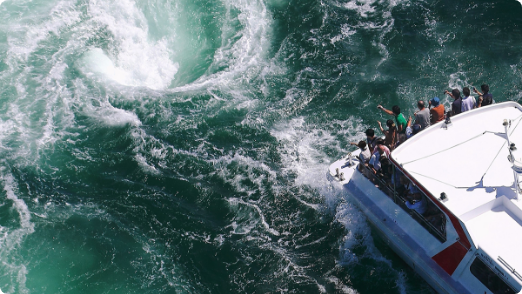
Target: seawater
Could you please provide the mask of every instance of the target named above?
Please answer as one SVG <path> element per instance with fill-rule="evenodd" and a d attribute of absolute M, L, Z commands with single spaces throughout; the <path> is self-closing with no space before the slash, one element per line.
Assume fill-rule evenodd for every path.
<path fill-rule="evenodd" d="M 5 293 L 433 293 L 432 289 L 390 250 L 375 233 L 346 193 L 326 180 L 327 165 L 349 152 L 349 143 L 364 138 L 363 131 L 388 118 L 375 107 L 398 104 L 408 116 L 413 114 L 417 100 L 438 96 L 448 109 L 451 101 L 441 93 L 447 89 L 489 84 L 496 102 L 522 99 L 522 7 L 518 1 L 298 0 L 2 0 L 0 6 L 0 289 Z"/>

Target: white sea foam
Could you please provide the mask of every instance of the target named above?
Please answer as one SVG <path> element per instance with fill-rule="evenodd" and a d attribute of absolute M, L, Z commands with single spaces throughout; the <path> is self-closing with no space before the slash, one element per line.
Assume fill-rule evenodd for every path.
<path fill-rule="evenodd" d="M 347 152 L 347 146 L 341 146 L 338 135 L 354 142 L 357 138 L 361 138 L 364 125 L 360 124 L 357 119 L 351 117 L 345 121 L 332 121 L 329 125 L 339 126 L 335 131 L 335 135 L 329 130 L 325 130 L 312 125 L 307 124 L 304 117 L 299 117 L 288 121 L 284 121 L 274 127 L 270 133 L 279 140 L 284 149 L 279 152 L 283 156 L 284 164 L 284 173 L 296 174 L 295 185 L 309 185 L 314 188 L 323 188 L 327 182 L 324 176 L 331 159 L 323 150 L 327 147 L 331 149 L 336 150 L 340 153 Z"/>
<path fill-rule="evenodd" d="M 266 222 L 265 217 L 262 211 L 257 204 L 250 202 L 246 202 L 240 199 L 236 198 L 230 198 L 228 200 L 230 204 L 234 204 L 236 205 L 240 204 L 253 208 L 257 213 L 260 218 L 260 222 L 268 232 L 272 234 L 272 235 L 279 236 L 280 234 L 278 231 L 270 227 L 268 223 Z M 247 230 L 242 232 L 243 234 L 248 232 L 251 230 Z M 234 226 L 236 226 L 235 230 L 237 233 L 237 224 Z"/>
<path fill-rule="evenodd" d="M 469 83 L 466 72 L 459 71 L 459 72 L 454 73 L 450 74 L 450 80 L 448 81 L 448 85 L 449 89 L 454 89 L 456 88 L 461 90 L 462 92 L 462 88 L 467 86 L 470 84 Z"/>
<path fill-rule="evenodd" d="M 371 258 L 397 275 L 396 283 L 398 288 L 402 293 L 406 283 L 401 273 L 393 269 L 391 262 L 378 251 L 371 235 L 371 230 L 363 213 L 350 202 L 350 198 L 342 188 L 327 181 L 325 174 L 331 161 L 330 156 L 322 151 L 326 149 L 335 150 L 340 154 L 347 152 L 346 147 L 340 145 L 338 137 L 346 138 L 348 142 L 365 138 L 363 132 L 366 126 L 356 119 L 352 117 L 344 121 L 333 121 L 329 123 L 334 126 L 335 132 L 326 130 L 316 125 L 306 123 L 306 119 L 299 117 L 279 124 L 272 129 L 271 134 L 279 140 L 280 152 L 285 173 L 295 175 L 295 180 L 291 185 L 311 187 L 323 197 L 326 204 L 335 211 L 335 220 L 343 225 L 347 232 L 343 239 L 339 249 L 340 253 L 339 262 L 341 266 L 351 267 L 359 264 L 361 259 Z M 356 291 L 340 282 L 336 287 L 344 293 L 356 293 Z M 360 248 L 365 248 L 362 254 L 353 251 L 360 251 Z M 303 198 L 303 203 L 311 200 Z M 320 209 L 321 206 L 315 205 L 315 209 Z M 304 196 L 294 196 L 298 198 Z"/>
<path fill-rule="evenodd" d="M 27 21 L 28 19 L 23 18 L 17 23 L 11 26 L 12 31 L 7 35 L 9 47 L 7 54 L 8 56 L 7 63 L 16 70 L 19 66 L 19 62 L 27 61 L 28 57 L 37 49 L 40 43 L 50 37 L 52 34 L 58 36 L 63 28 L 76 24 L 80 19 L 81 14 L 76 10 L 75 3 L 71 1 L 59 1 L 51 10 L 48 17 L 47 14 L 44 19 L 40 19 L 44 13 L 39 16 L 34 16 L 30 17 L 31 21 Z M 36 18 L 37 24 L 33 23 Z"/>
<path fill-rule="evenodd" d="M 208 73 L 189 85 L 182 86 L 172 90 L 175 92 L 180 92 L 199 89 L 211 89 L 215 88 L 224 89 L 233 94 L 236 92 L 241 100 L 245 97 L 236 89 L 241 88 L 251 80 L 263 74 L 266 64 L 266 54 L 270 44 L 270 36 L 272 32 L 272 18 L 265 4 L 262 0 L 247 1 L 246 0 L 236 1 L 230 1 L 226 0 L 225 4 L 227 8 L 227 12 L 225 16 L 225 22 L 222 28 L 222 42 L 221 46 L 215 53 L 213 62 Z M 240 31 L 236 31 L 235 26 L 235 22 L 239 22 L 242 27 Z M 236 10 L 240 12 L 237 16 L 234 16 Z M 215 73 L 216 69 L 221 69 Z"/>
<path fill-rule="evenodd" d="M 28 293 L 28 289 L 26 287 L 26 280 L 27 270 L 24 264 L 17 263 L 10 258 L 20 247 L 27 236 L 33 233 L 35 229 L 34 225 L 31 221 L 31 214 L 25 202 L 17 196 L 17 184 L 13 176 L 8 173 L 5 167 L 5 162 L 2 162 L 2 166 L 0 169 L 0 180 L 3 185 L 3 189 L 6 194 L 7 199 L 11 200 L 15 209 L 19 216 L 20 222 L 20 227 L 15 229 L 1 227 L 0 230 L 0 257 L 3 259 L 2 266 L 9 268 L 9 272 L 14 274 L 11 278 L 11 285 L 17 285 L 16 288 L 19 293 Z"/>
<path fill-rule="evenodd" d="M 179 65 L 170 59 L 172 54 L 169 48 L 169 43 L 165 38 L 154 42 L 148 34 L 148 24 L 142 12 L 138 9 L 133 1 L 125 0 L 108 2 L 91 0 L 89 4 L 89 15 L 97 26 L 106 28 L 113 36 L 110 56 L 98 48 L 91 49 L 84 57 L 84 70 L 88 73 L 99 73 L 123 85 L 130 86 L 141 86 L 153 89 L 164 89 L 169 86 L 178 70 Z"/>
<path fill-rule="evenodd" d="M 379 1 L 375 0 L 355 0 L 344 4 L 344 7 L 348 9 L 357 11 L 361 17 L 367 18 L 369 13 L 370 14 L 375 12 L 375 3 Z"/>
<path fill-rule="evenodd" d="M 409 0 L 404 1 L 400 0 L 396 1 L 368 0 L 351 0 L 347 2 L 340 1 L 333 3 L 337 6 L 356 12 L 360 16 L 360 21 L 356 24 L 343 24 L 342 35 L 338 35 L 332 38 L 331 42 L 334 43 L 361 30 L 369 30 L 379 32 L 378 36 L 372 41 L 372 45 L 378 49 L 382 57 L 376 66 L 378 67 L 389 59 L 389 52 L 385 42 L 385 37 L 393 30 L 395 21 L 391 12 L 394 7 Z"/>

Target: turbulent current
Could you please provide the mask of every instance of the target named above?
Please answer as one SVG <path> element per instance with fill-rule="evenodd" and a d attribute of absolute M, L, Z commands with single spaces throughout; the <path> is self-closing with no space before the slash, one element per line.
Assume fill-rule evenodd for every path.
<path fill-rule="evenodd" d="M 443 90 L 488 84 L 496 101 L 522 100 L 522 5 L 517 1 L 305 0 L 0 0 L 0 291 L 7 293 L 433 293 L 432 289 L 389 249 L 350 200 L 350 196 L 326 179 L 327 166 L 350 150 L 349 143 L 363 139 L 365 130 L 388 118 L 375 107 L 400 105 L 404 113 L 413 114 L 417 100 L 438 96 L 448 109 L 451 103 Z"/>

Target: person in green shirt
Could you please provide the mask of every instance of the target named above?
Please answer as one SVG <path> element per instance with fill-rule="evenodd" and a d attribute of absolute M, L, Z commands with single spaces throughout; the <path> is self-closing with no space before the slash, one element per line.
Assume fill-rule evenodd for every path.
<path fill-rule="evenodd" d="M 385 109 L 382 105 L 378 105 L 378 108 L 385 112 L 386 113 L 395 116 L 396 121 L 397 125 L 397 130 L 401 133 L 405 133 L 406 129 L 407 122 L 405 118 L 401 112 L 399 106 L 395 105 L 392 108 L 392 110 Z"/>

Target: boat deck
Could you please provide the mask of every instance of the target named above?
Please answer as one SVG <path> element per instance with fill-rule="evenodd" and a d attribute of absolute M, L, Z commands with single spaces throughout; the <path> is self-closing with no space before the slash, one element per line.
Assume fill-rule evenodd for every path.
<path fill-rule="evenodd" d="M 495 259 L 499 256 L 515 269 L 522 269 L 522 257 L 519 253 L 519 246 L 522 240 L 522 194 L 517 195 L 512 163 L 508 159 L 510 152 L 503 121 L 508 120 L 508 131 L 510 143 L 514 143 L 517 149 L 522 149 L 522 109 L 518 103 L 506 102 L 469 111 L 453 117 L 450 125 L 441 122 L 428 128 L 407 141 L 392 152 L 392 158 L 424 191 L 428 191 L 436 199 L 444 192 L 447 196 L 447 200 L 440 203 L 463 222 L 471 237 L 469 241 L 477 248 L 481 248 Z M 514 150 L 512 155 L 519 160 L 522 156 L 522 151 Z"/>

